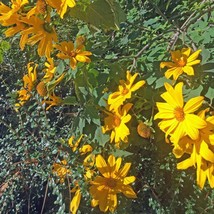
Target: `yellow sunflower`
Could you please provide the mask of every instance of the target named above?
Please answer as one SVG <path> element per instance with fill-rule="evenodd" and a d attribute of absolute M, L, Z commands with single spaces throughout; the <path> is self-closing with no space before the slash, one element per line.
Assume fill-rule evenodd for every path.
<path fill-rule="evenodd" d="M 131 198 L 135 198 L 137 197 L 131 186 L 129 184 L 133 183 L 135 181 L 135 177 L 133 176 L 126 177 L 131 166 L 131 163 L 127 163 L 122 167 L 124 168 L 120 169 L 122 158 L 117 158 L 117 159 L 112 155 L 109 156 L 107 164 L 104 158 L 100 155 L 97 155 L 96 160 L 96 168 L 98 169 L 102 176 L 97 176 L 94 180 L 90 182 L 91 186 L 89 191 L 93 199 L 92 200 L 91 205 L 94 207 L 98 205 L 101 211 L 105 212 L 109 210 L 110 212 L 114 212 L 117 206 L 117 194 L 119 193 L 123 193 L 126 197 Z"/>
<path fill-rule="evenodd" d="M 68 7 L 70 7 L 71 8 L 75 6 L 76 4 L 74 0 L 46 0 L 47 4 L 56 9 L 58 14 L 61 16 L 59 17 L 63 19 L 65 12 L 66 14 L 67 8 Z"/>
<path fill-rule="evenodd" d="M 23 50 L 26 44 L 33 45 L 37 44 L 38 42 L 38 54 L 40 57 L 45 55 L 48 58 L 50 58 L 51 52 L 53 48 L 53 44 L 58 41 L 56 32 L 51 22 L 50 15 L 49 15 L 44 19 L 40 19 L 40 18 L 36 16 L 32 16 L 28 19 L 23 17 L 22 21 L 26 24 L 30 26 L 29 27 L 21 32 L 21 35 L 25 38 L 22 40 L 20 40 L 20 48 Z"/>
<path fill-rule="evenodd" d="M 127 80 L 126 81 L 122 80 L 120 80 L 120 84 L 118 88 L 118 91 L 114 92 L 115 93 L 110 94 L 107 101 L 110 107 L 109 108 L 110 110 L 115 109 L 116 109 L 123 104 L 125 100 L 131 98 L 132 91 L 133 92 L 137 90 L 145 84 L 145 81 L 143 80 L 136 82 L 138 83 L 133 84 L 135 80 L 138 75 L 138 73 L 136 73 L 132 76 L 130 72 L 131 71 L 127 71 L 127 75 L 126 76 Z"/>
<path fill-rule="evenodd" d="M 37 72 L 36 70 L 38 66 L 38 64 L 35 64 L 31 62 L 32 63 L 28 63 L 27 68 L 28 70 L 28 74 L 24 75 L 23 78 L 23 88 L 16 93 L 18 93 L 18 97 L 19 103 L 16 103 L 15 106 L 18 107 L 23 106 L 27 100 L 29 100 L 31 96 L 31 93 L 34 87 L 37 80 Z"/>
<path fill-rule="evenodd" d="M 155 115 L 154 119 L 162 119 L 162 121 L 158 124 L 161 130 L 166 133 L 166 139 L 168 135 L 172 136 L 175 142 L 178 142 L 182 137 L 187 135 L 194 140 L 198 139 L 199 135 L 199 130 L 207 126 L 206 121 L 193 113 L 199 109 L 203 102 L 204 97 L 200 96 L 190 99 L 185 105 L 184 102 L 182 92 L 183 83 L 181 81 L 173 88 L 170 84 L 166 83 L 164 84 L 167 91 L 160 96 L 166 101 L 166 103 L 160 102 L 156 102 L 159 112 Z"/>
<path fill-rule="evenodd" d="M 114 142 L 118 145 L 121 141 L 126 142 L 128 142 L 128 137 L 127 137 L 130 133 L 129 129 L 126 125 L 131 119 L 131 115 L 127 113 L 131 108 L 133 104 L 129 103 L 128 103 L 122 107 L 120 107 L 114 112 L 105 111 L 108 116 L 104 119 L 104 125 L 102 128 L 103 133 L 104 133 L 111 130 L 110 142 L 116 141 Z"/>
<path fill-rule="evenodd" d="M 190 55 L 191 51 L 191 49 L 189 48 L 184 48 L 181 50 L 171 51 L 172 62 L 161 62 L 160 64 L 160 68 L 164 68 L 165 67 L 170 68 L 165 72 L 165 76 L 168 80 L 172 75 L 174 80 L 178 80 L 177 79 L 183 72 L 187 74 L 188 75 L 194 75 L 194 70 L 192 66 L 200 63 L 200 60 L 197 59 L 201 51 L 202 50 L 198 50 Z"/>
<path fill-rule="evenodd" d="M 73 69 L 75 69 L 78 61 L 80 62 L 84 62 L 88 63 L 92 61 L 90 59 L 88 56 L 92 55 L 92 53 L 88 51 L 85 51 L 84 48 L 85 48 L 84 45 L 80 45 L 75 48 L 74 43 L 70 41 L 69 42 L 63 41 L 65 42 L 61 42 L 59 45 L 55 45 L 56 49 L 57 49 L 61 52 L 57 54 L 57 57 L 61 59 L 69 59 L 70 61 L 70 67 Z"/>
<path fill-rule="evenodd" d="M 60 179 L 60 183 L 64 183 L 64 181 L 66 177 L 67 174 L 71 174 L 71 170 L 69 168 L 68 170 L 67 162 L 66 160 L 62 160 L 62 161 L 59 162 L 61 163 L 54 163 L 53 166 L 53 170 L 52 168 L 53 173 L 57 175 Z"/>

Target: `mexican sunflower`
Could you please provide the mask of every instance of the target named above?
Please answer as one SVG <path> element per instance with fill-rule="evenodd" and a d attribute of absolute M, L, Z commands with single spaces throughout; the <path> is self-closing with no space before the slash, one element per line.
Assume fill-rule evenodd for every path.
<path fill-rule="evenodd" d="M 53 170 L 52 168 L 53 173 L 57 175 L 59 177 L 60 181 L 60 183 L 64 183 L 64 181 L 66 177 L 67 174 L 71 174 L 71 172 L 69 168 L 68 170 L 67 162 L 66 160 L 62 160 L 62 161 L 59 162 L 61 163 L 54 163 L 53 166 Z"/>
<path fill-rule="evenodd" d="M 128 142 L 128 137 L 127 137 L 130 133 L 129 129 L 126 125 L 131 119 L 131 115 L 127 113 L 131 108 L 133 104 L 129 103 L 128 103 L 121 107 L 120 107 L 114 112 L 105 111 L 105 112 L 108 116 L 104 119 L 104 125 L 102 128 L 103 133 L 104 133 L 111 130 L 110 142 L 116 141 L 115 142 L 117 145 L 121 142 L 119 141 Z"/>
<path fill-rule="evenodd" d="M 76 4 L 74 0 L 46 0 L 47 4 L 56 9 L 58 14 L 61 16 L 59 17 L 63 19 L 64 15 L 66 12 L 68 7 L 72 8 L 72 6 L 73 8 Z"/>
<path fill-rule="evenodd" d="M 51 52 L 53 48 L 53 44 L 58 41 L 57 36 L 55 29 L 52 25 L 50 17 L 50 15 L 49 15 L 44 19 L 40 19 L 40 18 L 36 16 L 31 16 L 29 19 L 25 18 L 21 19 L 23 20 L 21 21 L 30 26 L 25 29 L 26 30 L 21 31 L 21 35 L 24 36 L 24 39 L 20 41 L 20 48 L 23 50 L 26 44 L 32 45 L 32 46 L 38 43 L 38 47 L 37 51 L 39 56 L 45 56 L 50 59 Z"/>
<path fill-rule="evenodd" d="M 192 166 L 196 167 L 197 182 L 198 186 L 202 189 L 203 188 L 207 178 L 212 189 L 213 187 L 214 189 L 214 116 L 210 116 L 205 119 L 205 113 L 206 109 L 199 114 L 200 118 L 206 120 L 207 124 L 207 126 L 199 131 L 199 138 L 195 141 L 186 136 L 186 137 L 182 138 L 182 142 L 178 144 L 180 146 L 180 150 L 182 150 L 182 154 L 184 152 L 190 154 L 190 157 L 177 164 L 177 168 L 180 169 L 186 169 Z M 177 145 L 177 149 L 173 151 L 175 154 L 180 153 Z M 188 147 L 187 146 L 186 148 L 184 143 L 189 144 Z M 189 146 L 191 143 L 191 147 Z"/>
<path fill-rule="evenodd" d="M 29 3 L 28 0 L 12 0 L 12 3 L 11 8 L 5 5 L 1 2 L 0 3 L 0 23 L 6 21 L 10 20 L 12 16 L 18 12 L 23 6 Z"/>
<path fill-rule="evenodd" d="M 171 51 L 172 62 L 161 62 L 160 64 L 160 68 L 164 68 L 165 67 L 170 68 L 165 72 L 165 76 L 168 80 L 172 75 L 174 80 L 178 80 L 177 79 L 183 72 L 187 74 L 188 75 L 194 75 L 194 70 L 192 66 L 200 63 L 200 61 L 201 60 L 197 59 L 201 51 L 202 50 L 197 50 L 197 51 L 191 54 L 191 49 L 189 48 L 182 48 L 184 49 L 180 50 Z"/>
<path fill-rule="evenodd" d="M 60 103 L 61 105 L 63 101 L 62 101 L 61 97 L 57 96 L 53 93 L 53 95 L 49 95 L 48 100 L 43 100 L 42 104 L 43 103 L 50 105 L 45 109 L 48 110 L 51 108 L 51 107 L 60 105 Z"/>
<path fill-rule="evenodd" d="M 188 135 L 191 139 L 196 140 L 199 136 L 199 130 L 207 126 L 206 122 L 201 118 L 193 113 L 202 105 L 204 98 L 200 96 L 192 98 L 185 104 L 184 103 L 182 92 L 183 83 L 181 81 L 173 88 L 170 84 L 166 83 L 164 85 L 167 91 L 160 96 L 167 102 L 165 103 L 161 102 L 157 102 L 157 107 L 159 112 L 155 115 L 154 119 L 163 119 L 158 125 L 162 131 L 166 133 L 166 140 L 168 135 L 171 135 L 176 143 L 184 136 Z"/>
<path fill-rule="evenodd" d="M 84 63 L 84 62 L 88 63 L 92 61 L 90 59 L 88 56 L 92 55 L 92 53 L 84 50 L 84 45 L 80 45 L 75 48 L 74 43 L 70 41 L 68 42 L 64 41 L 57 45 L 55 45 L 56 49 L 57 49 L 61 52 L 57 54 L 57 57 L 61 59 L 69 59 L 70 61 L 70 67 L 73 69 L 75 69 L 78 61 Z"/>
<path fill-rule="evenodd" d="M 128 173 L 131 166 L 131 163 L 127 163 L 120 169 L 121 164 L 122 160 L 120 157 L 116 159 L 113 155 L 108 156 L 108 160 L 107 164 L 105 160 L 101 155 L 97 155 L 96 158 L 96 168 L 98 169 L 102 176 L 96 176 L 95 179 L 90 182 L 91 185 L 89 190 L 92 197 L 91 205 L 94 207 L 98 205 L 101 211 L 105 212 L 109 211 L 113 213 L 117 206 L 117 194 L 119 193 L 123 193 L 126 197 L 131 198 L 135 198 L 137 197 L 131 186 L 129 184 L 133 183 L 135 181 L 135 177 L 134 176 L 130 176 L 126 177 Z"/>
<path fill-rule="evenodd" d="M 12 1 L 12 4 L 11 8 L 5 5 L 1 2 L 0 3 L 0 23 L 2 26 L 9 27 L 5 32 L 6 37 L 10 37 L 19 32 L 25 29 L 25 24 L 21 22 L 22 16 L 24 14 L 20 13 L 22 7 L 28 3 L 28 0 L 16 0 Z M 20 38 L 23 39 L 23 37 Z"/>
<path fill-rule="evenodd" d="M 115 93 L 110 94 L 107 101 L 110 107 L 109 108 L 110 110 L 115 109 L 116 109 L 123 104 L 125 100 L 131 98 L 132 91 L 133 92 L 137 90 L 145 84 L 145 82 L 144 80 L 138 81 L 138 82 L 134 84 L 134 82 L 136 78 L 138 75 L 138 73 L 136 73 L 133 75 L 131 75 L 130 71 L 127 71 L 126 77 L 127 79 L 126 81 L 122 80 L 120 80 L 120 84 L 118 88 L 118 91 L 114 92 Z"/>

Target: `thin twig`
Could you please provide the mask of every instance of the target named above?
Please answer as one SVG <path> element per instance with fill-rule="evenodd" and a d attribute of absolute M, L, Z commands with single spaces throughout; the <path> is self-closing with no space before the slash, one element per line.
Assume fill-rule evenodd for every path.
<path fill-rule="evenodd" d="M 45 194 L 43 202 L 42 207 L 40 214 L 43 214 L 44 209 L 47 196 L 48 188 L 49 181 L 50 177 L 50 175 L 49 175 L 46 187 Z"/>

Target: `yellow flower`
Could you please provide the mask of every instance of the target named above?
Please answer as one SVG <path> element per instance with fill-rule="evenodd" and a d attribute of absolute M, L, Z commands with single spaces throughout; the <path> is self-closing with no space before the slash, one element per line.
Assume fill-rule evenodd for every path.
<path fill-rule="evenodd" d="M 28 3 L 28 1 L 26 0 L 15 0 L 17 1 L 12 1 L 12 8 L 9 7 L 0 2 L 0 24 L 4 26 L 11 26 L 5 32 L 6 37 L 10 37 L 19 32 L 25 29 L 25 24 L 21 22 L 22 16 L 21 9 L 24 5 Z M 21 40 L 25 39 L 24 38 L 22 35 Z"/>
<path fill-rule="evenodd" d="M 123 104 L 125 100 L 131 98 L 132 91 L 133 92 L 137 90 L 145 84 L 145 82 L 146 81 L 142 80 L 138 82 L 133 85 L 134 82 L 138 74 L 139 73 L 136 73 L 132 76 L 130 72 L 128 70 L 126 75 L 127 81 L 121 80 L 120 79 L 120 84 L 118 88 L 118 91 L 114 92 L 115 93 L 110 94 L 107 101 L 110 107 L 109 106 L 110 112 L 112 109 L 116 109 Z"/>
<path fill-rule="evenodd" d="M 33 7 L 27 14 L 27 18 L 29 18 L 33 15 L 38 14 L 36 15 L 40 14 L 44 15 L 46 13 L 47 9 L 47 5 L 45 0 L 37 0 L 36 4 L 37 5 Z"/>
<path fill-rule="evenodd" d="M 84 135 L 85 134 L 81 134 L 81 135 L 75 143 L 73 142 L 74 138 L 74 136 L 71 136 L 68 141 L 68 143 L 74 153 L 76 151 Z"/>
<path fill-rule="evenodd" d="M 131 133 L 126 125 L 127 121 L 128 123 L 131 119 L 131 115 L 129 114 L 127 114 L 133 104 L 129 103 L 128 103 L 122 107 L 120 107 L 114 112 L 107 112 L 105 113 L 109 115 L 104 119 L 104 124 L 105 124 L 102 128 L 103 133 L 104 133 L 111 130 L 110 142 L 113 142 L 113 139 L 117 145 L 121 142 L 119 141 L 128 142 L 128 138 L 127 136 Z"/>
<path fill-rule="evenodd" d="M 68 42 L 63 41 L 65 42 L 61 42 L 59 45 L 55 45 L 55 47 L 61 52 L 57 54 L 57 57 L 61 59 L 69 59 L 70 61 L 70 67 L 73 69 L 75 69 L 78 61 L 80 62 L 84 62 L 88 63 L 92 61 L 90 59 L 88 56 L 92 55 L 92 53 L 88 51 L 84 51 L 84 46 L 82 45 L 80 45 L 75 48 L 73 42 L 70 41 Z"/>
<path fill-rule="evenodd" d="M 94 180 L 90 182 L 91 186 L 90 189 L 90 193 L 92 197 L 93 198 L 91 203 L 93 207 L 99 205 L 100 210 L 104 212 L 108 211 L 108 210 L 113 213 L 117 206 L 117 194 L 119 193 L 123 193 L 126 197 L 131 198 L 135 198 L 137 197 L 131 186 L 129 184 L 133 183 L 135 181 L 135 177 L 133 176 L 126 177 L 131 166 L 131 163 L 127 163 L 122 167 L 124 168 L 120 169 L 122 158 L 117 158 L 117 159 L 112 155 L 109 156 L 107 164 L 102 155 L 98 155 L 96 158 L 96 166 L 102 176 L 97 176 Z"/>
<path fill-rule="evenodd" d="M 173 79 L 176 80 L 183 72 L 189 75 L 194 75 L 194 70 L 192 66 L 200 63 L 200 60 L 197 60 L 198 57 L 201 51 L 202 50 L 197 50 L 197 51 L 190 55 L 191 51 L 191 49 L 189 48 L 184 48 L 181 50 L 171 51 L 172 62 L 161 62 L 160 65 L 161 68 L 168 67 L 169 69 L 165 72 L 165 76 L 168 80 L 173 74 Z"/>
<path fill-rule="evenodd" d="M 64 18 L 63 17 L 67 10 L 67 7 L 71 7 L 71 8 L 75 6 L 76 4 L 74 0 L 46 0 L 46 1 L 49 5 L 57 10 L 57 12 L 60 16 L 60 18 Z"/>
<path fill-rule="evenodd" d="M 39 17 L 35 16 L 31 16 L 29 19 L 25 18 L 22 19 L 22 22 L 29 25 L 29 27 L 21 32 L 21 34 L 24 38 L 24 39 L 20 41 L 20 46 L 22 50 L 23 50 L 26 44 L 35 45 L 38 41 L 38 53 L 40 57 L 45 55 L 48 58 L 50 58 L 50 55 L 53 48 L 53 43 L 58 41 L 56 32 L 52 24 L 50 19 L 50 15 L 49 15 L 44 19 L 40 19 Z"/>
<path fill-rule="evenodd" d="M 206 127 L 206 122 L 197 115 L 193 114 L 202 105 L 204 97 L 200 96 L 191 99 L 185 104 L 184 104 L 182 92 L 183 83 L 180 82 L 173 88 L 170 84 L 166 83 L 164 84 L 167 91 L 160 96 L 166 101 L 166 103 L 158 102 L 156 103 L 159 111 L 155 116 L 154 119 L 163 119 L 158 125 L 162 131 L 166 133 L 166 139 L 168 135 L 173 136 L 174 141 L 177 142 L 184 136 L 188 135 L 191 139 L 196 140 L 199 136 L 199 129 Z"/>
<path fill-rule="evenodd" d="M 46 73 L 45 74 L 43 78 L 45 82 L 50 82 L 53 78 L 55 74 L 56 68 L 54 64 L 53 58 L 47 58 L 47 62 L 46 60 L 45 65 L 46 68 L 42 70 Z"/>
<path fill-rule="evenodd" d="M 72 189 L 71 192 L 75 192 L 75 194 L 71 202 L 70 203 L 70 211 L 72 214 L 76 214 L 77 211 L 81 200 L 81 191 L 77 183 L 77 186 Z"/>
<path fill-rule="evenodd" d="M 64 183 L 64 181 L 66 177 L 67 174 L 71 174 L 71 172 L 67 167 L 67 161 L 65 160 L 63 160 L 59 163 L 54 163 L 53 166 L 53 173 L 55 173 L 60 179 L 60 183 Z"/>
<path fill-rule="evenodd" d="M 28 0 L 12 0 L 12 3 L 11 8 L 5 5 L 1 2 L 0 3 L 0 22 L 4 24 L 5 21 L 10 21 L 11 17 L 13 17 L 14 14 L 18 14 L 16 13 L 25 5 L 29 3 Z"/>
<path fill-rule="evenodd" d="M 23 89 L 20 90 L 16 93 L 18 93 L 18 97 L 19 103 L 15 104 L 18 107 L 23 106 L 27 100 L 29 100 L 31 96 L 31 93 L 34 87 L 37 80 L 37 74 L 36 70 L 38 66 L 36 63 L 35 66 L 34 66 L 32 62 L 30 64 L 29 62 L 27 66 L 28 72 L 28 74 L 24 75 L 23 78 Z"/>
<path fill-rule="evenodd" d="M 60 105 L 62 103 L 62 99 L 61 98 L 57 96 L 53 93 L 53 95 L 49 95 L 49 100 L 44 100 L 43 103 L 45 103 L 49 105 L 46 109 L 47 110 L 49 110 L 51 107 Z"/>
<path fill-rule="evenodd" d="M 206 119 L 207 125 L 206 127 L 200 130 L 200 134 L 198 139 L 196 140 L 195 141 L 187 137 L 182 138 L 183 142 L 182 145 L 178 143 L 177 149 L 173 152 L 176 154 L 180 152 L 179 150 L 180 148 L 182 155 L 184 152 L 190 154 L 190 157 L 181 162 L 177 164 L 177 168 L 180 169 L 186 169 L 194 165 L 197 169 L 197 182 L 198 186 L 202 189 L 203 188 L 207 178 L 212 189 L 214 186 L 214 116 L 211 116 Z M 203 113 L 199 116 L 203 119 L 205 119 L 204 113 Z M 185 149 L 184 142 L 186 142 L 186 147 Z"/>

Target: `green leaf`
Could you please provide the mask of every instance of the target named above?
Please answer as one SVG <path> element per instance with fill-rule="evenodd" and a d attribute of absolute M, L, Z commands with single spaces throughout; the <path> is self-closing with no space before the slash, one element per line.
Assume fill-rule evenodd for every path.
<path fill-rule="evenodd" d="M 102 133 L 102 131 L 101 127 L 98 127 L 95 132 L 95 138 L 94 138 L 98 143 L 99 145 L 104 146 L 105 146 L 105 145 L 109 140 L 109 135 L 105 134 Z"/>
<path fill-rule="evenodd" d="M 132 155 L 133 153 L 123 150 L 117 149 L 113 152 L 111 153 L 116 157 L 126 157 Z"/>
<path fill-rule="evenodd" d="M 119 29 L 119 26 L 120 22 L 125 21 L 126 16 L 125 15 L 125 14 L 118 3 L 114 2 L 111 0 L 103 0 L 101 1 L 96 1 L 91 4 L 87 7 L 85 11 L 82 11 L 82 8 L 78 5 L 70 10 L 70 15 L 74 17 L 84 21 L 96 27 L 97 28 L 103 28 L 107 30 L 112 29 Z"/>
<path fill-rule="evenodd" d="M 69 96 L 67 97 L 63 100 L 63 104 L 70 105 L 78 105 L 78 103 L 76 99 L 77 98 L 73 96 Z"/>
<path fill-rule="evenodd" d="M 185 99 L 186 101 L 194 97 L 199 96 L 200 96 L 201 93 L 203 89 L 203 87 L 201 84 L 198 88 L 194 89 L 189 89 L 187 90 L 184 88 Z"/>
<path fill-rule="evenodd" d="M 211 104 L 214 98 L 214 88 L 209 87 L 209 88 L 206 94 L 205 95 L 209 100 L 210 98 Z"/>

